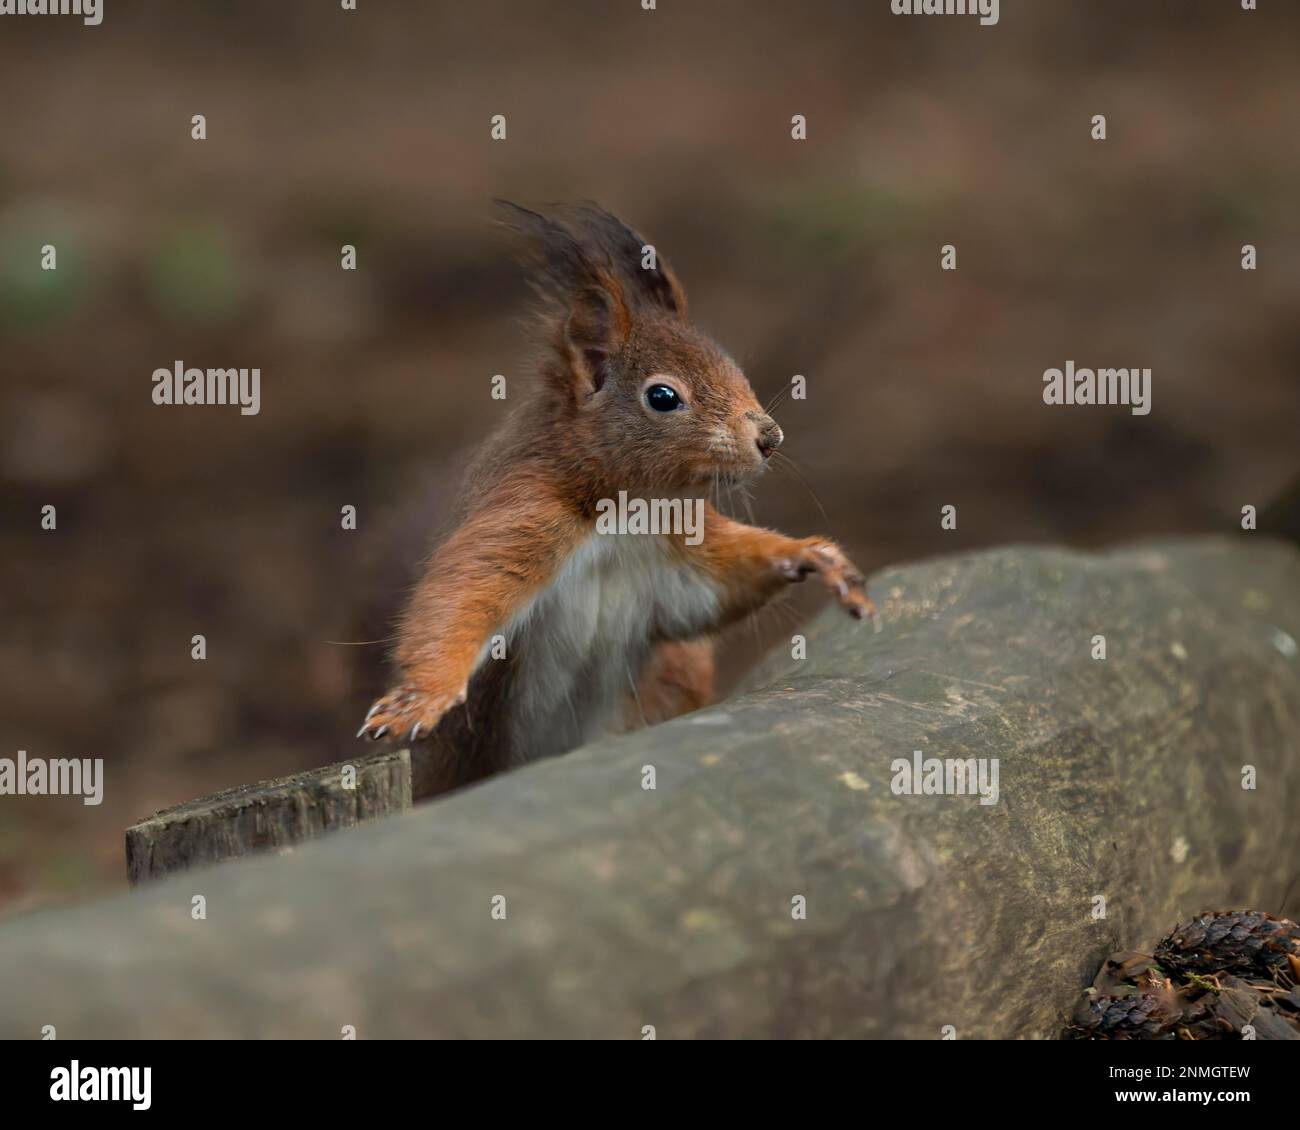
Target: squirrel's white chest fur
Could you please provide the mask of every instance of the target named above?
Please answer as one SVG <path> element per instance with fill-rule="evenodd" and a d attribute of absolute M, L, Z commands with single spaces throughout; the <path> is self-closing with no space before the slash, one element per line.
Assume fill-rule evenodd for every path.
<path fill-rule="evenodd" d="M 506 627 L 506 645 L 517 666 L 510 703 L 516 760 L 526 761 L 560 752 L 591 739 L 608 728 L 636 681 L 655 637 L 689 638 L 717 619 L 720 598 L 711 580 L 673 555 L 661 536 L 631 534 L 605 535 L 592 533 L 569 558 L 552 581 Z"/>

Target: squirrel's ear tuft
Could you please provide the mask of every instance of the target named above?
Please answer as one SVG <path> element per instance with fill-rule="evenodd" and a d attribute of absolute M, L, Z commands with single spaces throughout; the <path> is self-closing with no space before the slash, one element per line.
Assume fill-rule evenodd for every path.
<path fill-rule="evenodd" d="M 530 264 L 535 270 L 534 282 L 546 296 L 566 298 L 575 291 L 599 282 L 598 274 L 622 281 L 624 300 L 630 310 L 639 308 L 685 320 L 687 313 L 686 293 L 661 252 L 610 212 L 591 201 L 572 206 L 555 206 L 545 214 L 499 199 L 495 202 L 508 213 L 504 224 L 524 237 L 530 253 Z"/>
<path fill-rule="evenodd" d="M 606 250 L 579 227 L 500 199 L 496 203 L 510 212 L 505 224 L 525 237 L 534 284 L 547 306 L 548 320 L 556 330 L 555 344 L 564 363 L 565 377 L 574 395 L 581 400 L 599 391 L 604 383 L 609 355 L 619 348 L 627 336 L 631 319 L 625 282 Z"/>
<path fill-rule="evenodd" d="M 574 210 L 580 224 L 589 232 L 626 279 L 637 296 L 657 307 L 663 312 L 685 321 L 687 314 L 687 304 L 684 290 L 665 258 L 655 247 L 617 217 L 594 202 L 586 200 Z"/>
<path fill-rule="evenodd" d="M 534 271 L 533 284 L 546 297 L 567 301 L 573 293 L 592 284 L 599 264 L 591 247 L 585 246 L 575 233 L 554 215 L 538 212 L 498 198 L 495 203 L 507 213 L 502 223 L 523 238 L 525 263 Z"/>

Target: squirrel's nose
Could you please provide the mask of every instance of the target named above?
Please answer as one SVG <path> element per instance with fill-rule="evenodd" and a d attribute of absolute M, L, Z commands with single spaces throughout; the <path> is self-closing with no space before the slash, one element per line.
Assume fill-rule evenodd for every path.
<path fill-rule="evenodd" d="M 756 445 L 762 457 L 767 460 L 783 440 L 783 432 L 775 422 L 768 418 L 760 427 L 756 441 Z"/>

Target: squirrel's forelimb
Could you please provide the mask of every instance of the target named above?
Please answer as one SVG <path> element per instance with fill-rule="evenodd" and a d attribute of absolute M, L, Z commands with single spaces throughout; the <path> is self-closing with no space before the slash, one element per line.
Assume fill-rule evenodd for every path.
<path fill-rule="evenodd" d="M 847 612 L 860 620 L 875 611 L 866 595 L 864 579 L 835 543 L 823 538 L 794 539 L 770 530 L 741 524 L 706 506 L 703 538 L 697 546 L 689 546 L 679 539 L 675 547 L 713 580 L 722 596 L 722 607 L 718 622 L 711 629 L 722 627 L 759 608 L 791 582 L 799 582 L 815 572 Z"/>
<path fill-rule="evenodd" d="M 361 732 L 374 739 L 390 735 L 396 740 L 415 740 L 432 732 L 447 710 L 466 701 L 470 679 L 494 636 L 552 580 L 561 563 L 583 539 L 587 526 L 569 507 L 534 478 L 522 475 L 504 481 L 431 557 L 402 618 L 396 656 L 404 681 L 372 707 Z"/>

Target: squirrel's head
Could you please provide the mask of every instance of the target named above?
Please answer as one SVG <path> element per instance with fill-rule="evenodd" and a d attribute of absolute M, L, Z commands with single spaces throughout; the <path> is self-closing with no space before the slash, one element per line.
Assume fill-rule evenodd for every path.
<path fill-rule="evenodd" d="M 782 439 L 782 431 L 758 403 L 745 376 L 723 349 L 688 323 L 685 292 L 660 252 L 612 214 L 591 203 L 539 213 L 500 201 L 509 210 L 511 226 L 527 237 L 547 328 L 546 391 L 551 404 L 572 431 L 565 439 L 574 454 L 612 487 L 686 490 L 739 482 L 761 471 Z"/>

